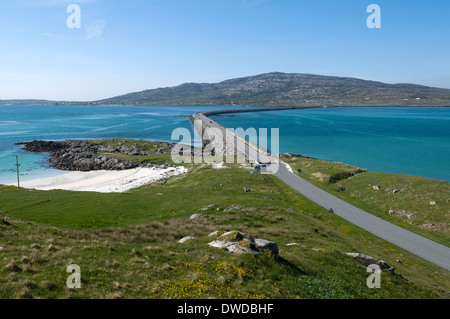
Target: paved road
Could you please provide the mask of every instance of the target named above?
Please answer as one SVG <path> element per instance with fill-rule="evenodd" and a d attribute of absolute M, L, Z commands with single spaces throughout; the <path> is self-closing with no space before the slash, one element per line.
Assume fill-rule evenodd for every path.
<path fill-rule="evenodd" d="M 297 191 L 314 202 L 327 209 L 332 208 L 335 214 L 355 225 L 393 244 L 448 270 L 450 270 L 450 248 L 413 233 L 364 211 L 334 196 L 315 186 L 294 174 L 288 167 L 288 165 L 280 161 L 280 165 L 275 166 L 279 169 L 273 175 L 277 177 Z M 202 120 L 206 125 L 220 129 L 225 135 L 225 129 L 218 124 L 202 114 L 198 114 L 197 118 Z M 242 149 L 243 154 L 249 153 Z M 250 160 L 256 160 L 256 158 L 250 158 Z"/>
<path fill-rule="evenodd" d="M 304 180 L 289 171 L 284 165 L 280 165 L 278 172 L 274 174 L 277 177 L 306 197 L 323 207 L 327 209 L 333 208 L 334 213 L 353 224 L 389 242 L 450 271 L 450 248 L 442 245 L 418 235 L 404 229 L 366 212 L 328 193 Z"/>

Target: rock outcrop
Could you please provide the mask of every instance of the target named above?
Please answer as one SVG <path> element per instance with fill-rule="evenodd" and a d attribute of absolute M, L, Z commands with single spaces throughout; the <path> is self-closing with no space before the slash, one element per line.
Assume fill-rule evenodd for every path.
<path fill-rule="evenodd" d="M 190 240 L 196 239 L 195 237 L 191 236 L 187 236 L 185 237 L 184 237 L 178 241 L 178 243 L 182 244 Z"/>
<path fill-rule="evenodd" d="M 381 260 L 381 261 L 378 260 L 370 256 L 364 254 L 358 253 L 347 253 L 347 255 L 352 257 L 359 261 L 360 263 L 366 267 L 367 267 L 374 264 L 379 266 L 381 271 L 384 272 L 389 272 L 394 273 L 394 267 L 393 267 L 389 265 L 385 262 Z"/>
<path fill-rule="evenodd" d="M 272 257 L 278 257 L 279 251 L 277 244 L 275 242 L 264 239 L 255 238 L 253 237 L 237 231 L 231 231 L 221 235 L 215 240 L 208 244 L 212 247 L 225 249 L 232 253 L 239 254 L 246 253 L 261 254 L 265 252 L 269 253 Z"/>
<path fill-rule="evenodd" d="M 391 209 L 388 211 L 389 215 L 395 215 L 402 216 L 406 217 L 411 220 L 414 219 L 416 219 L 416 217 L 414 213 L 404 210 L 397 210 Z"/>
<path fill-rule="evenodd" d="M 145 156 L 155 154 L 141 150 L 135 146 L 109 146 L 102 143 L 97 143 L 85 140 L 69 140 L 65 141 L 35 141 L 23 143 L 17 143 L 17 145 L 24 145 L 23 149 L 30 152 L 41 153 L 50 153 L 50 159 L 48 160 L 55 168 L 63 170 L 74 171 L 114 170 L 120 170 L 131 169 L 139 167 L 151 167 L 166 168 L 172 166 L 168 164 L 159 165 L 143 163 L 135 163 L 107 156 L 102 154 L 111 154 L 118 153 L 126 155 L 139 156 Z M 156 154 L 170 154 L 159 150 Z"/>

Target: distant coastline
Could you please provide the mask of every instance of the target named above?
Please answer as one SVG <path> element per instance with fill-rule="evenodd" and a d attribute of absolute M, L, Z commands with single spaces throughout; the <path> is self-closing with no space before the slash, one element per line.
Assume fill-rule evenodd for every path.
<path fill-rule="evenodd" d="M 415 107 L 405 108 L 391 108 L 354 107 L 350 108 L 279 108 L 283 112 L 277 112 L 277 108 L 243 108 L 233 107 L 225 112 L 219 107 L 169 107 L 165 109 L 158 107 L 96 107 L 92 109 L 88 107 L 72 108 L 68 106 L 59 108 L 40 106 L 24 106 L 17 109 L 17 115 L 23 120 L 15 122 L 15 107 L 0 108 L 4 112 L 2 117 L 0 146 L 4 149 L 0 157 L 2 181 L 14 181 L 15 177 L 14 154 L 19 154 L 22 166 L 21 174 L 28 180 L 57 174 L 56 169 L 46 166 L 46 156 L 22 153 L 13 144 L 20 141 L 45 140 L 95 139 L 124 137 L 137 140 L 160 141 L 170 142 L 170 133 L 174 128 L 181 127 L 189 128 L 188 115 L 198 111 L 228 114 L 216 120 L 228 127 L 282 127 L 284 148 L 280 149 L 280 153 L 300 154 L 307 157 L 345 163 L 367 169 L 373 172 L 385 172 L 419 176 L 448 181 L 442 158 L 446 153 L 441 153 L 426 136 L 430 133 L 423 134 L 415 128 L 432 125 L 432 136 L 447 134 L 446 121 L 448 117 L 447 109 L 431 108 L 423 110 Z M 341 132 L 341 128 L 350 130 L 353 137 L 353 132 L 368 132 L 367 136 L 376 147 L 347 147 L 359 141 L 344 139 L 334 134 L 329 138 L 320 140 L 304 131 L 331 130 L 336 133 Z M 404 124 L 400 127 L 411 127 L 410 131 L 404 132 L 397 136 L 395 119 L 391 119 L 392 114 L 412 114 L 412 117 L 398 118 Z M 369 121 L 367 127 L 354 126 L 362 121 L 353 121 L 352 118 L 363 118 L 367 115 L 372 118 L 371 114 L 381 115 L 378 122 Z M 375 142 L 374 138 L 385 135 L 386 132 L 395 140 Z M 415 140 L 419 141 L 399 151 L 397 144 Z M 357 154 L 362 148 L 375 151 L 380 148 L 377 154 Z M 418 145 L 422 145 L 420 155 L 416 156 L 409 150 L 416 149 Z M 276 111 L 268 116 L 260 116 L 257 112 L 268 111 Z M 424 121 L 408 121 L 418 116 L 423 116 Z M 333 125 L 325 125 L 324 119 L 332 119 Z M 447 141 L 441 139 L 440 145 L 446 149 Z M 45 132 L 40 129 L 41 125 L 45 125 Z M 366 163 L 367 158 L 375 163 Z M 297 113 L 296 109 L 306 110 Z M 52 114 L 50 123 L 48 114 Z M 367 137 L 361 136 L 361 142 Z M 378 131 L 369 130 L 375 127 Z M 333 113 L 337 116 L 330 118 Z"/>
<path fill-rule="evenodd" d="M 412 84 L 390 84 L 353 78 L 332 76 L 325 76 L 309 74 L 272 72 L 268 73 L 223 81 L 219 83 L 186 83 L 173 87 L 160 88 L 147 90 L 94 101 L 53 101 L 40 99 L 8 100 L 0 100 L 0 104 L 75 105 L 115 106 L 122 105 L 147 106 L 258 106 L 274 107 L 337 106 L 368 106 L 375 107 L 379 106 L 434 107 L 450 107 L 450 89 L 438 88 Z"/>

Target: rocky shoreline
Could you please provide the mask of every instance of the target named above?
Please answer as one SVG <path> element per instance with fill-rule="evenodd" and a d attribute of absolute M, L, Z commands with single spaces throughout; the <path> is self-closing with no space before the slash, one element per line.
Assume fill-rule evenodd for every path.
<path fill-rule="evenodd" d="M 126 155 L 139 156 L 145 156 L 157 154 L 171 154 L 160 150 L 154 153 L 144 151 L 134 146 L 120 146 L 122 145 L 109 146 L 102 143 L 97 143 L 85 140 L 68 140 L 64 141 L 37 141 L 16 143 L 16 145 L 23 145 L 23 149 L 29 152 L 40 153 L 50 153 L 49 161 L 54 168 L 70 171 L 84 171 L 107 170 L 123 170 L 143 167 L 146 168 L 167 168 L 173 166 L 167 163 L 163 164 L 135 163 L 111 157 L 103 154 L 111 154 L 118 153 Z M 174 144 L 170 143 L 160 142 L 162 146 L 170 146 L 171 149 Z"/>

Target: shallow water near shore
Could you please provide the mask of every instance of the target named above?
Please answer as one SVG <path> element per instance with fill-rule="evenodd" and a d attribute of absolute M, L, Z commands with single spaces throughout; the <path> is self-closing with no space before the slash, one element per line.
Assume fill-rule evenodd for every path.
<path fill-rule="evenodd" d="M 371 171 L 416 175 L 450 181 L 450 108 L 385 108 L 352 108 L 342 107 L 248 113 L 213 117 L 216 121 L 229 128 L 280 128 L 280 153 L 289 152 L 322 159 L 342 162 L 369 169 Z M 16 183 L 15 155 L 19 155 L 22 181 L 60 175 L 66 172 L 50 168 L 47 159 L 48 154 L 34 154 L 25 152 L 13 143 L 36 140 L 47 140 L 121 138 L 140 139 L 170 142 L 173 129 L 180 127 L 188 128 L 195 135 L 188 116 L 197 112 L 221 109 L 241 109 L 236 107 L 128 106 L 70 106 L 0 105 L 0 184 Z M 198 134 L 195 143 L 199 143 Z"/>
<path fill-rule="evenodd" d="M 15 154 L 19 156 L 21 181 L 25 181 L 61 175 L 68 172 L 51 168 L 47 160 L 49 154 L 34 154 L 21 150 L 21 147 L 13 143 L 37 140 L 95 139 L 114 138 L 124 138 L 171 142 L 171 136 L 173 129 L 181 127 L 189 129 L 195 140 L 194 146 L 201 142 L 188 117 L 197 112 L 220 109 L 217 107 L 149 106 L 89 106 L 35 105 L 0 105 L 0 184 L 13 184 L 17 182 Z M 219 107 L 223 109 L 235 109 L 238 107 Z"/>

